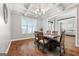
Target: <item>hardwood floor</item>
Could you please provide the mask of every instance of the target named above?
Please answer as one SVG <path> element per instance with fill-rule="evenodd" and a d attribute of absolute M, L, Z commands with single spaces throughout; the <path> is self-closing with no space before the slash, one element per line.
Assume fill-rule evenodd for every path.
<path fill-rule="evenodd" d="M 79 48 L 77 47 L 75 47 L 75 37 L 69 36 L 65 36 L 65 47 L 66 55 L 69 56 L 79 56 Z"/>
<path fill-rule="evenodd" d="M 53 53 L 49 52 L 46 52 L 41 50 L 37 50 L 39 49 L 35 46 L 33 39 L 27 39 L 25 40 L 16 41 L 12 42 L 12 43 L 8 53 L 8 55 L 13 56 L 42 56 L 55 55 L 56 53 L 51 54 Z"/>
<path fill-rule="evenodd" d="M 34 44 L 34 43 L 33 39 L 27 39 L 25 40 L 13 41 L 11 44 L 10 49 L 9 47 L 8 55 L 13 56 L 55 56 L 59 55 L 59 52 L 56 50 L 55 50 L 51 52 L 39 50 Z M 66 51 L 65 55 L 68 56 L 78 56 L 79 54 L 79 48 L 75 47 L 75 40 L 74 42 L 75 38 L 76 37 L 66 36 L 65 37 L 65 51 Z"/>

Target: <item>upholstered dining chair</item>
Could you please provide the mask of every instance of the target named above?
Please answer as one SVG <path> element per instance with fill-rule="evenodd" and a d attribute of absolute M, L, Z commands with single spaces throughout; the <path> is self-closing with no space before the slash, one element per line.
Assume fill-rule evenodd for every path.
<path fill-rule="evenodd" d="M 44 39 L 43 32 L 35 32 L 35 44 L 36 44 L 38 48 L 38 50 L 40 46 L 43 47 L 44 50 L 45 44 L 48 42 L 46 41 L 48 40 Z"/>
<path fill-rule="evenodd" d="M 58 31 L 52 31 L 52 35 L 58 35 Z"/>
<path fill-rule="evenodd" d="M 34 43 L 39 49 L 39 40 L 38 35 L 38 31 L 35 31 L 34 33 L 35 37 Z"/>
<path fill-rule="evenodd" d="M 35 37 L 34 44 L 36 44 L 38 40 L 38 31 L 35 31 L 34 34 Z"/>
<path fill-rule="evenodd" d="M 65 31 L 61 32 L 60 38 L 57 42 L 56 46 L 59 47 L 60 56 L 66 55 L 65 54 L 65 44 L 64 46 L 65 42 L 65 38 L 64 40 L 65 36 Z"/>
<path fill-rule="evenodd" d="M 56 50 L 59 50 L 60 56 L 65 55 L 65 45 L 64 44 L 65 40 L 64 39 L 65 35 L 65 31 L 63 32 L 62 32 L 60 36 L 54 37 L 52 41 L 51 39 L 48 43 L 49 47 L 53 49 L 53 48 L 57 49 L 55 48 L 60 48 Z"/>
<path fill-rule="evenodd" d="M 60 47 L 60 56 L 65 55 L 65 32 L 64 30 L 61 34 L 59 47 Z"/>

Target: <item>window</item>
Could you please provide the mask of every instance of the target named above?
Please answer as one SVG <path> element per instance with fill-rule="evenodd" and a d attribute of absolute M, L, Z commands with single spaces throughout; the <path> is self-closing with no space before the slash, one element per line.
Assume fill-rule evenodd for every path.
<path fill-rule="evenodd" d="M 49 30 L 52 31 L 50 30 L 54 31 L 54 24 L 52 23 L 48 23 L 48 30 Z"/>
<path fill-rule="evenodd" d="M 23 34 L 27 33 L 32 34 L 30 33 L 35 33 L 33 32 L 37 30 L 37 25 L 36 27 L 37 23 L 36 19 L 26 18 L 27 17 L 22 17 L 22 25 L 21 23 L 22 32 Z"/>
<path fill-rule="evenodd" d="M 67 19 L 69 20 L 64 20 L 60 21 L 62 22 L 62 29 L 67 30 L 65 31 L 70 31 L 75 29 L 75 23 L 74 19 Z"/>

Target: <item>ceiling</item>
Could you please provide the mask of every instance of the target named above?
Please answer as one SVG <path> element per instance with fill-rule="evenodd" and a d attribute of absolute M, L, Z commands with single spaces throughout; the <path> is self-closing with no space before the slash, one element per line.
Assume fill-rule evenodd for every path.
<path fill-rule="evenodd" d="M 52 14 L 54 14 L 59 11 L 62 11 L 76 4 L 72 3 L 7 3 L 8 9 L 11 9 L 9 10 L 16 12 L 14 13 L 22 14 L 22 15 L 30 17 L 35 18 L 39 17 L 39 15 L 36 14 L 32 11 L 34 10 L 35 11 L 38 7 L 39 9 L 39 6 L 45 10 L 43 11 L 47 12 L 43 15 L 40 15 L 43 16 L 46 14 L 50 14 L 52 11 L 53 13 Z"/>

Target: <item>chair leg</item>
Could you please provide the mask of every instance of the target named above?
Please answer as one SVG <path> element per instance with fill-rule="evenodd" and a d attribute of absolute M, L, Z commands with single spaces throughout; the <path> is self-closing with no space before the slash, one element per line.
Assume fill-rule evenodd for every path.
<path fill-rule="evenodd" d="M 65 51 L 61 52 L 60 50 L 60 56 L 64 56 L 65 55 Z"/>
<path fill-rule="evenodd" d="M 33 43 L 36 44 L 36 42 Z"/>
<path fill-rule="evenodd" d="M 39 48 L 39 44 L 37 44 L 38 50 Z"/>

